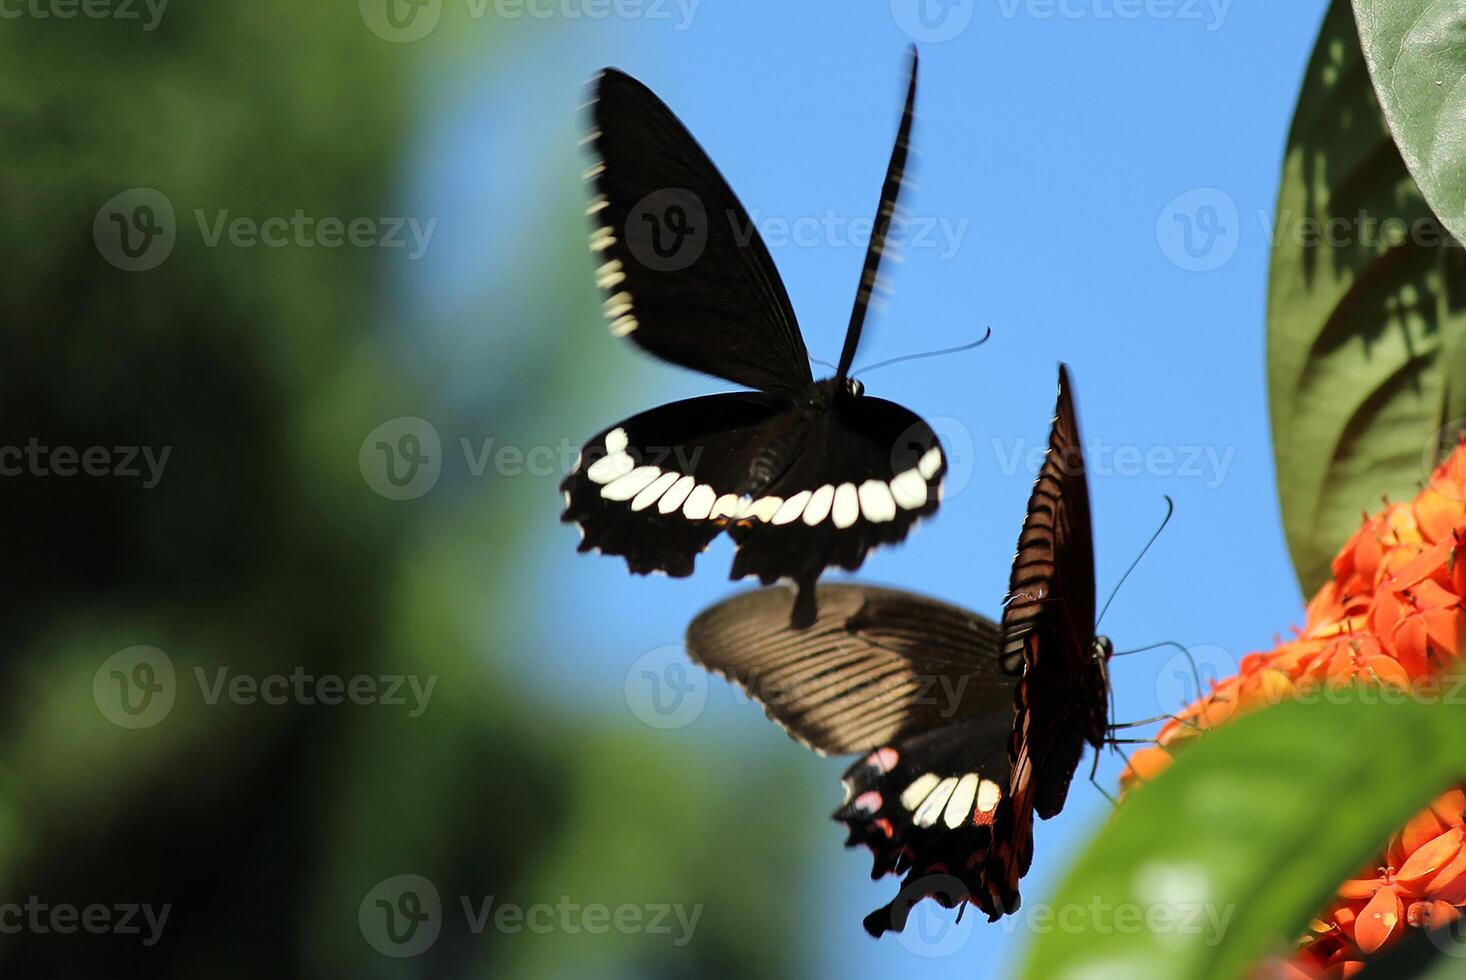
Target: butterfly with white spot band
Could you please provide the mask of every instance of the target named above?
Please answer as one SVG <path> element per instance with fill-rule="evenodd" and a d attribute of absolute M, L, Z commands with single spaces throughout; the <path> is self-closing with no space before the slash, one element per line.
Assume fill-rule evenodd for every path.
<path fill-rule="evenodd" d="M 787 589 L 761 589 L 732 598 L 699 614 L 687 631 L 688 656 L 741 686 L 791 735 L 819 753 L 862 755 L 845 773 L 846 800 L 834 816 L 849 827 L 847 846 L 866 844 L 875 856 L 872 875 L 905 874 L 897 899 L 866 917 L 865 928 L 874 936 L 904 927 L 911 906 L 928 896 L 948 907 L 970 901 L 994 919 L 1018 909 L 1018 882 L 1031 863 L 1033 814 L 1047 819 L 1061 810 L 1085 742 L 1100 748 L 1108 737 L 1108 640 L 1094 635 L 1094 574 L 1087 484 L 1067 373 L 1061 364 L 1059 397 L 1046 460 L 1032 492 L 1015 559 L 1001 627 L 977 614 L 918 595 L 858 585 L 821 585 L 818 620 L 806 631 L 791 631 L 784 623 L 792 598 Z"/>
<path fill-rule="evenodd" d="M 919 416 L 894 403 L 865 395 L 850 373 L 906 169 L 915 95 L 917 60 L 913 49 L 905 100 L 839 365 L 833 378 L 813 381 L 806 348 L 782 282 L 757 229 L 715 166 L 671 111 L 644 85 L 610 68 L 597 79 L 590 144 L 599 161 L 586 173 L 594 183 L 592 248 L 602 262 L 597 273 L 612 331 L 661 359 L 756 389 L 696 398 L 661 406 L 608 427 L 585 444 L 574 470 L 560 485 L 567 503 L 562 520 L 579 524 L 582 550 L 622 556 L 633 574 L 691 575 L 696 557 L 725 529 L 738 547 L 731 577 L 757 576 L 765 585 L 786 578 L 800 589 L 789 621 L 801 627 L 815 620 L 815 582 L 826 567 L 859 568 L 869 549 L 902 541 L 914 524 L 937 510 L 947 464 L 935 433 Z"/>

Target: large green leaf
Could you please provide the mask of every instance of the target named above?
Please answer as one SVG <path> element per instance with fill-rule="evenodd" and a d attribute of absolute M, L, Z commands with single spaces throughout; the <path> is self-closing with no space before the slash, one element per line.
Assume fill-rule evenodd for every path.
<path fill-rule="evenodd" d="M 1274 231 L 1269 303 L 1268 361 L 1275 462 L 1285 529 L 1301 586 L 1310 593 L 1326 579 L 1330 558 L 1358 525 L 1362 510 L 1376 508 L 1383 493 L 1398 499 L 1413 494 L 1431 459 L 1453 436 L 1456 420 L 1466 415 L 1466 307 L 1466 260 L 1453 239 L 1443 236 L 1391 139 L 1371 88 L 1348 1 L 1334 0 L 1308 70 L 1287 147 Z"/>
<path fill-rule="evenodd" d="M 1466 8 L 1456 0 L 1353 0 L 1361 43 L 1383 111 L 1405 162 L 1437 216 L 1457 237 L 1466 238 Z"/>
<path fill-rule="evenodd" d="M 1439 793 L 1466 775 L 1466 743 L 1459 736 L 1464 717 L 1460 707 L 1411 703 L 1288 703 L 1241 718 L 1188 747 L 1168 770 L 1129 797 L 1088 849 L 1047 911 L 1028 910 L 1030 930 L 1039 932 L 1025 975 L 1036 978 L 1234 978 L 1272 954 L 1284 952 L 1331 895 L 1395 830 Z"/>

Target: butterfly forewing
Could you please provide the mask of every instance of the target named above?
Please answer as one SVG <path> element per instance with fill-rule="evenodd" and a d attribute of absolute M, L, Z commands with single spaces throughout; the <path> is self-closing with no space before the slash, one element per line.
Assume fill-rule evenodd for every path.
<path fill-rule="evenodd" d="M 1057 404 L 1045 462 L 1032 492 L 1014 563 L 1003 619 L 1003 669 L 1023 674 L 1015 690 L 1016 717 L 1010 744 L 1013 780 L 1001 811 L 986 886 L 996 909 L 1012 910 L 1018 902 L 1018 882 L 1031 863 L 1033 815 L 1047 819 L 1061 810 L 1085 744 L 1102 745 L 1107 717 L 1107 692 L 1102 665 L 1096 660 L 1094 563 L 1089 498 L 1080 433 L 1066 367 L 1060 366 Z"/>
<path fill-rule="evenodd" d="M 591 241 L 611 329 L 663 360 L 757 389 L 797 396 L 812 382 L 807 353 L 787 293 L 759 232 L 709 157 L 668 107 L 642 83 L 614 69 L 605 69 L 596 81 L 589 146 L 596 160 L 587 172 L 593 186 L 590 210 L 594 225 Z"/>

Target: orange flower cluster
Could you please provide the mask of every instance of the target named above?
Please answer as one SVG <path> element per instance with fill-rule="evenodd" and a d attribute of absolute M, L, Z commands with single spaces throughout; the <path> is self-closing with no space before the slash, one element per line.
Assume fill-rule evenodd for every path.
<path fill-rule="evenodd" d="M 1466 488 L 1466 447 L 1464 443 L 1440 466 L 1413 502 L 1390 504 L 1366 520 L 1333 560 L 1333 575 L 1308 605 L 1305 629 L 1270 652 L 1249 654 L 1236 675 L 1214 684 L 1212 691 L 1166 724 L 1157 737 L 1158 746 L 1135 753 L 1123 783 L 1147 780 L 1167 765 L 1178 746 L 1243 712 L 1330 687 L 1385 685 L 1439 698 L 1442 673 L 1459 673 L 1466 660 Z M 1348 977 L 1364 968 L 1362 958 L 1399 939 L 1408 927 L 1437 926 L 1459 917 L 1466 902 L 1466 791 L 1448 791 L 1406 825 L 1358 878 L 1343 883 L 1331 905 L 1314 921 L 1285 970 L 1294 977 Z"/>

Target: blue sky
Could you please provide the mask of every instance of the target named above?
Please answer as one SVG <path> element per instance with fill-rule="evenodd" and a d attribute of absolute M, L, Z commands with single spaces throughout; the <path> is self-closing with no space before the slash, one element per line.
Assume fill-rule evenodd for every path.
<path fill-rule="evenodd" d="M 543 405 L 497 434 L 502 442 L 575 440 L 662 400 L 726 389 L 725 384 L 652 363 L 596 322 L 543 324 L 534 269 L 568 260 L 565 197 L 580 194 L 575 146 L 583 81 L 605 63 L 623 68 L 655 89 L 701 140 L 768 237 L 814 355 L 837 357 L 864 249 L 845 224 L 872 213 L 898 115 L 908 26 L 924 38 L 917 127 L 918 187 L 905 202 L 929 235 L 906 249 L 889 306 L 869 320 L 859 363 L 966 342 L 991 325 L 994 338 L 976 352 L 888 368 L 865 379 L 869 390 L 932 418 L 955 460 L 945 508 L 902 547 L 873 554 L 859 578 L 924 591 L 996 616 L 1033 472 L 1029 459 L 1046 437 L 1058 360 L 1070 364 L 1090 460 L 1100 595 L 1106 595 L 1157 525 L 1168 493 L 1178 505 L 1171 525 L 1125 586 L 1102 625 L 1120 650 L 1168 639 L 1194 646 L 1216 674 L 1302 620 L 1302 604 L 1281 534 L 1268 427 L 1264 346 L 1268 230 L 1292 106 L 1323 10 L 1322 0 L 1266 5 L 1207 0 L 956 0 L 918 20 L 915 2 L 645 1 L 620 7 L 640 16 L 566 18 L 586 0 L 555 0 L 553 18 L 522 17 L 463 36 L 482 52 L 425 81 L 409 193 L 422 213 L 451 215 L 407 287 L 434 340 L 461 352 L 462 368 L 446 388 L 524 384 L 519 368 L 548 329 L 583 331 L 583 351 L 610 380 L 574 405 Z M 557 617 L 557 643 L 537 653 L 525 688 L 637 726 L 622 685 L 645 652 L 676 644 L 690 616 L 739 587 L 726 582 L 730 550 L 715 545 L 692 581 L 629 578 L 618 560 L 576 555 L 550 478 L 534 489 L 533 519 L 548 530 L 522 581 L 526 644 L 546 617 Z M 934 977 L 1008 973 L 1032 935 L 1011 919 L 1002 929 L 971 917 L 933 944 L 868 941 L 858 920 L 894 893 L 894 880 L 872 883 L 824 811 L 769 814 L 825 844 L 808 920 L 821 971 L 875 977 L 908 967 Z M 1041 904 L 1109 806 L 1081 777 L 1060 817 L 1041 826 L 1024 901 Z M 1157 715 L 1194 693 L 1168 652 L 1119 660 L 1114 671 L 1120 720 Z M 703 681 L 708 710 L 689 729 L 754 752 L 802 752 L 718 681 Z M 838 761 L 809 762 L 837 802 Z M 1100 779 L 1111 784 L 1119 765 L 1107 758 Z"/>

